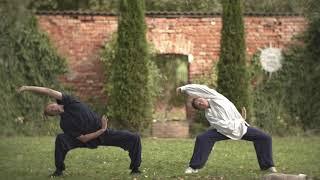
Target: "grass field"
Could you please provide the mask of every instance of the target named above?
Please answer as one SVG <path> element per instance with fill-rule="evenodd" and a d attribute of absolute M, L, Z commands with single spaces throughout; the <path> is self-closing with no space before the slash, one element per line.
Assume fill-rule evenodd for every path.
<path fill-rule="evenodd" d="M 129 158 L 126 152 L 121 149 L 113 147 L 101 147 L 95 150 L 83 149 L 77 149 L 70 152 L 67 157 L 65 162 L 67 167 L 63 179 L 229 179 L 233 180 L 242 179 L 258 179 L 266 173 L 259 170 L 253 146 L 250 142 L 242 141 L 226 141 L 216 143 L 214 151 L 211 155 L 205 167 L 197 175 L 185 175 L 184 171 L 192 154 L 194 143 L 194 139 L 161 139 L 146 138 L 142 139 L 143 145 L 141 169 L 144 173 L 139 176 L 130 176 L 128 167 L 129 165 Z M 1 137 L 0 146 L 0 180 L 27 179 L 48 179 L 48 175 L 54 171 L 54 163 L 53 158 L 55 137 Z M 273 144 L 274 148 L 274 158 L 277 168 L 280 172 L 296 174 L 303 173 L 313 177 L 313 179 L 319 179 L 320 175 L 320 137 L 288 137 L 284 138 L 274 138 Z"/>

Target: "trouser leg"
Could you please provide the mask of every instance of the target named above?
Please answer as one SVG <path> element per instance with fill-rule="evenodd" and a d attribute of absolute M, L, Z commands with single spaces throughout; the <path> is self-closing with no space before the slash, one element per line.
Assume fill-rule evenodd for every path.
<path fill-rule="evenodd" d="M 217 141 L 229 139 L 229 138 L 225 136 L 218 132 L 214 129 L 211 129 L 197 136 L 192 157 L 190 161 L 189 166 L 195 169 L 199 169 L 203 167 L 205 164 L 214 145 Z"/>
<path fill-rule="evenodd" d="M 107 133 L 104 134 L 102 140 L 102 144 L 100 145 L 109 146 L 114 146 L 119 147 L 127 151 L 129 151 L 129 156 L 131 160 L 130 167 L 128 168 L 132 169 L 136 169 L 140 167 L 141 161 L 141 148 L 142 150 L 141 144 L 141 140 L 139 135 L 128 131 L 124 131 L 116 130 L 109 129 Z"/>
<path fill-rule="evenodd" d="M 273 166 L 274 166 L 272 155 L 272 140 L 270 136 L 262 131 L 256 128 L 250 127 L 249 126 L 247 132 L 242 138 L 242 139 L 250 141 L 253 141 L 257 157 L 260 168 L 263 170 L 267 169 Z"/>
<path fill-rule="evenodd" d="M 55 165 L 57 170 L 62 171 L 64 170 L 64 162 L 67 152 L 71 150 L 72 149 L 79 147 L 83 147 L 83 144 L 78 140 L 66 134 L 61 134 L 57 135 L 55 143 Z"/>

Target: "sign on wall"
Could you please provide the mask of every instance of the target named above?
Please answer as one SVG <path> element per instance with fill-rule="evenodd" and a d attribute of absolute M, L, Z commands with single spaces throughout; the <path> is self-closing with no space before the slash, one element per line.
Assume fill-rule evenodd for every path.
<path fill-rule="evenodd" d="M 263 69 L 268 72 L 272 73 L 278 71 L 282 66 L 281 62 L 283 57 L 282 58 L 282 53 L 280 48 L 269 47 L 261 50 L 260 58 L 260 62 Z"/>

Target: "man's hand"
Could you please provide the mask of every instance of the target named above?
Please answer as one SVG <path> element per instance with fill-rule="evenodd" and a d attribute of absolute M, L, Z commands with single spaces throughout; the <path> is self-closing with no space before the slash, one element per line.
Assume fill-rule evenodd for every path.
<path fill-rule="evenodd" d="M 242 107 L 241 112 L 241 114 L 244 120 L 246 120 L 246 108 L 244 107 Z"/>
<path fill-rule="evenodd" d="M 22 86 L 16 90 L 18 91 L 16 92 L 21 93 L 27 89 L 27 86 Z"/>
<path fill-rule="evenodd" d="M 108 120 L 107 116 L 103 115 L 101 119 L 102 129 L 105 130 L 107 129 L 108 125 Z"/>
<path fill-rule="evenodd" d="M 76 138 L 79 140 L 83 143 L 87 143 L 87 142 L 97 138 L 105 132 L 107 130 L 101 129 L 100 129 L 95 132 L 83 135 L 81 135 L 78 137 Z"/>
<path fill-rule="evenodd" d="M 179 87 L 177 88 L 176 89 L 176 93 L 179 95 L 181 92 L 181 88 Z"/>

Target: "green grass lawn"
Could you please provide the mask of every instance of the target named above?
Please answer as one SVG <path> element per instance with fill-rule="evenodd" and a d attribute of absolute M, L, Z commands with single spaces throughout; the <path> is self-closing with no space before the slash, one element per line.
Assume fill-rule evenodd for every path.
<path fill-rule="evenodd" d="M 145 173 L 139 176 L 130 176 L 128 167 L 129 165 L 129 158 L 126 151 L 119 148 L 111 147 L 102 147 L 93 150 L 85 149 L 80 149 L 72 150 L 68 155 L 65 162 L 67 167 L 63 179 L 232 179 L 257 179 L 264 175 L 259 169 L 253 145 L 249 142 L 243 141 L 226 141 L 216 143 L 214 151 L 211 154 L 206 166 L 196 175 L 185 175 L 184 171 L 187 166 L 193 151 L 194 139 L 162 139 L 144 138 L 142 141 L 143 145 L 141 170 Z M 10 180 L 17 179 L 48 179 L 48 175 L 54 171 L 54 163 L 53 158 L 55 137 L 1 137 L 0 146 L 0 179 L 6 179 Z M 303 173 L 313 177 L 315 179 L 320 178 L 320 137 L 288 137 L 284 138 L 274 138 L 273 144 L 274 148 L 274 160 L 280 172 L 296 174 Z"/>

